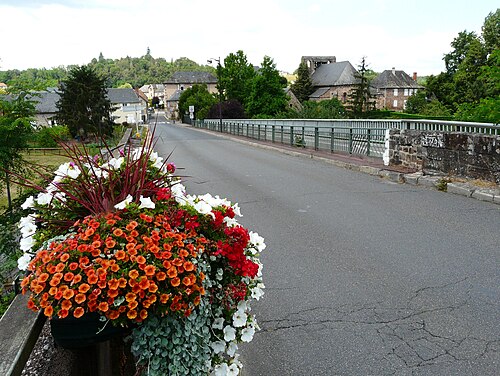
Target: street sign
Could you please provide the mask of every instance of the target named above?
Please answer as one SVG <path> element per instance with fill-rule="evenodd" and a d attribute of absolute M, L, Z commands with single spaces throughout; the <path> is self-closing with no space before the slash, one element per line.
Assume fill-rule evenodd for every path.
<path fill-rule="evenodd" d="M 189 107 L 189 112 L 190 114 L 194 113 L 194 107 L 195 106 L 191 105 Z"/>

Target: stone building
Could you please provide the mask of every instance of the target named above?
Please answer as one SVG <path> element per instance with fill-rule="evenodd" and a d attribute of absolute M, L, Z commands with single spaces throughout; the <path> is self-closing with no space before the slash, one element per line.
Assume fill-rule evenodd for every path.
<path fill-rule="evenodd" d="M 413 78 L 411 77 L 403 71 L 392 68 L 392 70 L 386 70 L 377 76 L 371 83 L 376 101 L 376 109 L 386 109 L 396 111 L 404 111 L 407 99 L 423 87 L 416 82 L 417 78 L 417 74 L 413 73 Z"/>
<path fill-rule="evenodd" d="M 355 86 L 357 82 L 356 76 L 357 72 L 349 61 L 336 62 L 334 56 L 333 59 L 318 59 L 310 64 L 314 67 L 311 76 L 311 80 L 315 91 L 308 98 L 313 101 L 330 100 L 328 99 L 336 98 L 343 103 L 346 103 L 350 92 Z"/>

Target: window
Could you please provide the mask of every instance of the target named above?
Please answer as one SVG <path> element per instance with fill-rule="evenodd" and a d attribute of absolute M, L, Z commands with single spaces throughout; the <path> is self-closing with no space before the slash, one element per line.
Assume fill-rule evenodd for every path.
<path fill-rule="evenodd" d="M 409 89 L 406 89 L 405 87 L 404 92 L 404 96 L 408 96 L 409 94 Z"/>
<path fill-rule="evenodd" d="M 393 102 L 393 107 L 396 108 L 397 108 L 398 104 L 398 102 L 399 101 L 395 100 Z"/>
<path fill-rule="evenodd" d="M 404 100 L 404 103 L 403 108 L 406 109 L 407 101 L 408 100 Z"/>
<path fill-rule="evenodd" d="M 342 102 L 345 103 L 347 99 L 347 94 L 345 91 L 342 96 Z"/>
<path fill-rule="evenodd" d="M 396 87 L 394 90 L 394 96 L 398 96 L 398 90 Z"/>

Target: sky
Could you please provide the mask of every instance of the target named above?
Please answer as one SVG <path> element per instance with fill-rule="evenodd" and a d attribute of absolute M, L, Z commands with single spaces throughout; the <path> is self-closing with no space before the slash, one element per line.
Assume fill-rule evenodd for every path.
<path fill-rule="evenodd" d="M 207 58 L 225 58 L 230 53 L 242 50 L 251 64 L 260 65 L 265 55 L 270 56 L 279 70 L 291 73 L 297 69 L 302 56 L 335 56 L 338 61 L 350 61 L 356 68 L 364 55 L 369 68 L 377 72 L 393 68 L 420 75 L 437 74 L 444 70 L 443 55 L 451 51 L 450 44 L 460 31 L 474 31 L 479 35 L 486 16 L 498 8 L 498 0 L 303 0 L 254 0 L 250 1 L 222 0 L 0 0 L 0 70 L 55 67 L 87 64 L 102 53 L 105 58 L 138 57 L 145 55 L 149 47 L 152 57 L 170 60 L 186 57 L 200 64 L 207 64 Z"/>

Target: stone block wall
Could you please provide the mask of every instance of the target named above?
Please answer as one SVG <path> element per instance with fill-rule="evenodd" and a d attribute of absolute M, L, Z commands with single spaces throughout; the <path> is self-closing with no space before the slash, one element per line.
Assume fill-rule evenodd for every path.
<path fill-rule="evenodd" d="M 388 156 L 390 165 L 401 165 L 409 168 L 416 169 L 428 174 L 443 174 L 491 181 L 500 184 L 500 136 L 451 132 L 423 131 L 390 129 L 388 137 Z"/>

